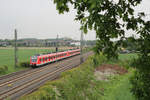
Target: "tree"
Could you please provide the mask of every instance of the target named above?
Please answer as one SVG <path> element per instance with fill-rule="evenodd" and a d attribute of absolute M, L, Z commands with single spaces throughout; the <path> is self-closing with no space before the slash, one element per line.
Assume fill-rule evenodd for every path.
<path fill-rule="evenodd" d="M 141 58 L 144 57 L 146 61 L 146 58 L 147 60 L 149 56 L 150 42 L 150 30 L 149 25 L 150 27 L 150 21 L 144 21 L 143 17 L 144 19 L 145 14 L 141 11 L 136 17 L 134 14 L 134 7 L 140 4 L 142 0 L 54 0 L 55 5 L 56 3 L 56 9 L 60 12 L 58 13 L 63 14 L 65 12 L 69 12 L 69 4 L 71 4 L 76 10 L 77 11 L 76 16 L 76 20 L 80 21 L 81 25 L 81 30 L 83 30 L 85 34 L 89 30 L 95 30 L 96 34 L 97 40 L 95 51 L 98 53 L 102 51 L 107 57 L 108 58 L 118 58 L 118 54 L 117 52 L 118 46 L 119 46 L 123 45 L 123 41 L 125 37 L 125 30 L 132 30 L 136 33 L 140 35 L 139 41 L 140 45 L 140 48 Z M 120 37 L 120 40 L 116 42 L 115 43 L 111 41 L 111 39 L 118 38 Z M 135 89 L 135 94 L 138 95 L 137 91 Z M 138 72 L 141 72 L 140 68 Z M 149 91 L 147 94 L 148 95 Z"/>
<path fill-rule="evenodd" d="M 116 51 L 119 45 L 121 45 L 123 38 L 125 38 L 125 29 L 129 30 L 130 29 L 137 31 L 138 27 L 138 24 L 142 24 L 145 22 L 142 20 L 142 16 L 144 16 L 144 13 L 140 13 L 136 18 L 134 15 L 134 11 L 133 7 L 136 6 L 141 3 L 142 0 L 119 0 L 118 2 L 114 2 L 117 0 L 75 0 L 54 0 L 54 3 L 56 3 L 56 8 L 59 12 L 60 13 L 68 12 L 69 10 L 69 3 L 72 4 L 77 11 L 76 17 L 75 19 L 81 22 L 82 26 L 81 27 L 82 30 L 84 30 L 84 33 L 87 33 L 88 29 L 92 30 L 93 29 L 95 30 L 97 38 L 100 40 L 98 44 L 98 48 L 101 44 L 101 49 L 100 47 L 98 51 L 102 51 L 102 49 L 103 49 L 108 58 L 115 57 L 117 58 L 117 53 L 114 53 L 116 54 L 112 56 L 113 52 L 117 52 Z M 121 40 L 114 44 L 111 40 L 113 38 L 119 38 L 117 37 L 121 37 Z"/>

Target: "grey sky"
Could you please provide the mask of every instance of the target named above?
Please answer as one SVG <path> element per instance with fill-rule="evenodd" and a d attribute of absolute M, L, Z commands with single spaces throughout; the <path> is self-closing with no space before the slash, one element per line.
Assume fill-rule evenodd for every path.
<path fill-rule="evenodd" d="M 3 39 L 7 38 L 12 39 L 13 37 L 13 32 L 14 28 L 17 28 L 18 30 L 18 37 L 21 38 L 55 38 L 58 33 L 60 37 L 70 37 L 76 39 L 80 39 L 80 30 L 79 32 L 80 25 L 79 23 L 74 21 L 75 13 L 76 13 L 75 10 L 71 9 L 71 12 L 67 13 L 66 13 L 63 15 L 59 15 L 54 4 L 52 0 L 0 0 L 0 39 Z M 143 4 L 136 8 L 137 11 L 145 11 L 150 14 L 150 0 L 143 0 Z M 91 40 L 95 39 L 95 34 L 94 32 L 90 32 L 86 35 L 86 39 L 90 39 Z M 147 19 L 150 19 L 148 16 Z"/>

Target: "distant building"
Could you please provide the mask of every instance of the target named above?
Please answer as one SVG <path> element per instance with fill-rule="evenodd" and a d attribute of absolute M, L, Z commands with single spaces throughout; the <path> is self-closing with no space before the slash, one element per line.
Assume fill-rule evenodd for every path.
<path fill-rule="evenodd" d="M 80 46 L 80 42 L 78 41 L 76 42 L 71 42 L 71 45 L 78 46 Z"/>
<path fill-rule="evenodd" d="M 1 46 L 5 47 L 9 45 L 9 42 L 0 42 L 0 46 Z"/>

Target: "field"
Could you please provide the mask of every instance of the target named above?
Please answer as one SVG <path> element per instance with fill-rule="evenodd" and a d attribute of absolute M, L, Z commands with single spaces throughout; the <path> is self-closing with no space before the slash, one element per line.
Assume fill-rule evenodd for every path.
<path fill-rule="evenodd" d="M 18 49 L 18 60 L 19 64 L 21 62 L 25 62 L 30 60 L 30 58 L 32 55 L 44 53 L 51 52 L 55 51 L 55 48 L 53 47 L 47 48 L 49 47 L 42 47 L 44 48 L 40 47 L 21 47 L 19 48 Z M 16 69 L 14 69 L 14 49 L 10 47 L 11 48 L 1 47 L 0 48 L 0 67 L 5 65 L 8 66 L 8 73 L 9 73 L 20 70 L 24 69 L 25 68 L 20 67 Z M 119 59 L 124 60 L 128 60 L 132 58 L 136 58 L 137 56 L 137 54 L 120 54 L 119 57 Z M 60 50 L 70 49 L 69 48 L 69 47 L 61 47 Z"/>
<path fill-rule="evenodd" d="M 18 57 L 18 61 L 19 63 L 21 62 L 25 62 L 30 60 L 30 56 L 32 56 L 36 54 L 46 53 L 55 51 L 55 48 L 39 48 L 31 47 L 27 48 L 23 47 L 22 48 L 18 48 L 18 54 L 17 52 Z M 7 73 L 12 72 L 14 71 L 14 49 L 12 48 L 0 48 L 0 66 L 4 66 L 4 65 L 8 66 L 8 70 L 9 72 Z M 63 50 L 68 49 L 68 47 L 64 48 L 64 47 L 59 50 Z M 21 70 L 19 69 L 21 68 L 17 69 L 17 70 Z"/>
<path fill-rule="evenodd" d="M 132 60 L 133 58 L 137 58 L 139 56 L 135 53 L 130 53 L 128 54 L 120 54 L 119 57 L 120 60 Z"/>

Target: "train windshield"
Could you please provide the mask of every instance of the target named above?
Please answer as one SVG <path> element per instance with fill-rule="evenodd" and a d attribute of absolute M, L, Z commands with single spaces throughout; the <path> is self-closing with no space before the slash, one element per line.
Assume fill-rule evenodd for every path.
<path fill-rule="evenodd" d="M 32 62 L 36 62 L 37 60 L 37 56 L 34 56 L 31 58 Z"/>

